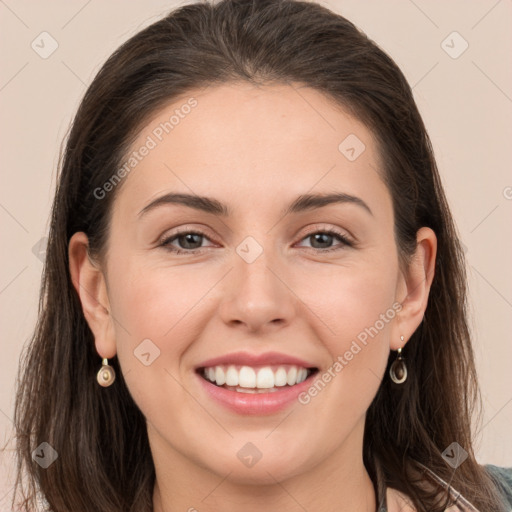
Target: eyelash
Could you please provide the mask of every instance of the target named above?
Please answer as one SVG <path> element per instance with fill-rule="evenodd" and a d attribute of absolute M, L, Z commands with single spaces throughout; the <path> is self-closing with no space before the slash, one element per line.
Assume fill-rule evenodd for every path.
<path fill-rule="evenodd" d="M 160 246 L 163 247 L 170 252 L 177 254 L 196 254 L 202 251 L 205 248 L 187 249 L 183 249 L 175 248 L 170 245 L 171 242 L 182 236 L 190 234 L 201 236 L 211 241 L 208 236 L 200 231 L 186 230 L 176 232 L 170 236 L 165 238 L 161 241 Z M 313 231 L 305 235 L 300 241 L 302 241 L 316 234 L 322 234 L 331 235 L 337 237 L 342 243 L 337 246 L 325 249 L 309 248 L 314 251 L 323 253 L 341 250 L 346 246 L 353 247 L 354 243 L 349 240 L 344 234 L 333 229 L 327 230 L 319 230 Z"/>

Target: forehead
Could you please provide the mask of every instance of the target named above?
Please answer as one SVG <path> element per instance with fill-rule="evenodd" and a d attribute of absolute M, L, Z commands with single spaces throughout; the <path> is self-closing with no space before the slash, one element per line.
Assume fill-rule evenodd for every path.
<path fill-rule="evenodd" d="M 120 193 L 120 200 L 127 208 L 140 210 L 150 200 L 170 190 L 217 197 L 227 202 L 254 203 L 264 204 L 264 199 L 274 199 L 282 206 L 285 193 L 291 197 L 302 193 L 335 189 L 366 196 L 386 192 L 379 175 L 379 157 L 374 137 L 366 127 L 331 100 L 316 90 L 296 84 L 268 85 L 257 87 L 249 84 L 232 83 L 188 92 L 159 110 L 141 130 L 124 159 L 134 164 L 128 173 Z"/>

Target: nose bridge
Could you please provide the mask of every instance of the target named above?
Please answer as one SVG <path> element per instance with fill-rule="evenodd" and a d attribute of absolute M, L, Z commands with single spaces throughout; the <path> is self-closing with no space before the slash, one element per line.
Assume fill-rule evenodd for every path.
<path fill-rule="evenodd" d="M 231 281 L 221 308 L 221 313 L 225 322 L 232 323 L 242 323 L 254 330 L 270 323 L 289 323 L 294 313 L 294 295 L 286 284 L 286 276 L 282 274 L 281 269 L 286 268 L 281 264 L 272 241 L 272 236 L 259 235 L 257 240 L 255 236 L 248 236 L 241 241 L 235 249 L 234 260 L 234 267 L 231 273 Z"/>
<path fill-rule="evenodd" d="M 273 303 L 277 296 L 283 294 L 283 283 L 276 277 L 277 269 L 281 266 L 277 263 L 276 252 L 276 248 L 272 241 L 272 236 L 264 236 L 259 235 L 259 240 L 252 236 L 247 236 L 236 248 L 236 253 L 238 257 L 235 260 L 235 270 L 239 279 L 238 295 L 245 294 L 247 299 L 251 302 L 251 297 L 260 301 L 262 306 L 263 302 Z"/>

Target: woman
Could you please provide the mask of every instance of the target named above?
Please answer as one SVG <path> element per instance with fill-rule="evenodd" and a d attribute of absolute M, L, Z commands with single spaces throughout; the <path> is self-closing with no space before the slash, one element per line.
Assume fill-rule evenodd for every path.
<path fill-rule="evenodd" d="M 510 469 L 478 465 L 473 452 L 470 422 L 479 392 L 465 310 L 466 290 L 463 255 L 438 174 L 430 142 L 406 80 L 394 62 L 347 20 L 316 4 L 296 1 L 225 0 L 181 7 L 130 39 L 109 58 L 87 91 L 69 134 L 54 202 L 39 321 L 22 369 L 15 419 L 18 432 L 19 478 L 24 510 L 32 510 L 38 489 L 51 511 L 212 511 L 249 510 L 381 511 L 506 510 L 512 502 Z"/>

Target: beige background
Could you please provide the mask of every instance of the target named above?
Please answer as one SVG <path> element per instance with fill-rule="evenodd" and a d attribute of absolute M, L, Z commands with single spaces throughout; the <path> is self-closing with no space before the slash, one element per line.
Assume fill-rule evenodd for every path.
<path fill-rule="evenodd" d="M 363 1 L 327 0 L 320 2 L 352 20 L 395 59 L 409 80 L 433 142 L 442 178 L 467 252 L 476 354 L 486 413 L 475 445 L 479 462 L 512 466 L 512 376 L 511 367 L 512 287 L 512 178 L 511 174 L 512 108 L 512 4 L 510 0 L 431 2 L 424 0 Z M 60 144 L 87 85 L 109 54 L 131 35 L 183 2 L 163 1 L 85 1 L 55 0 L 49 2 L 0 0 L 2 61 L 0 87 L 2 158 L 0 200 L 0 222 L 2 233 L 2 264 L 0 268 L 1 346 L 0 397 L 0 442 L 5 443 L 11 433 L 14 383 L 20 351 L 28 339 L 35 321 L 42 264 L 32 249 L 46 235 Z M 0 511 L 8 510 L 13 471 L 8 451 L 0 464 Z M 44 60 L 30 45 L 45 30 L 59 43 L 56 51 Z M 458 58 L 451 58 L 463 48 L 466 40 L 469 46 Z"/>

